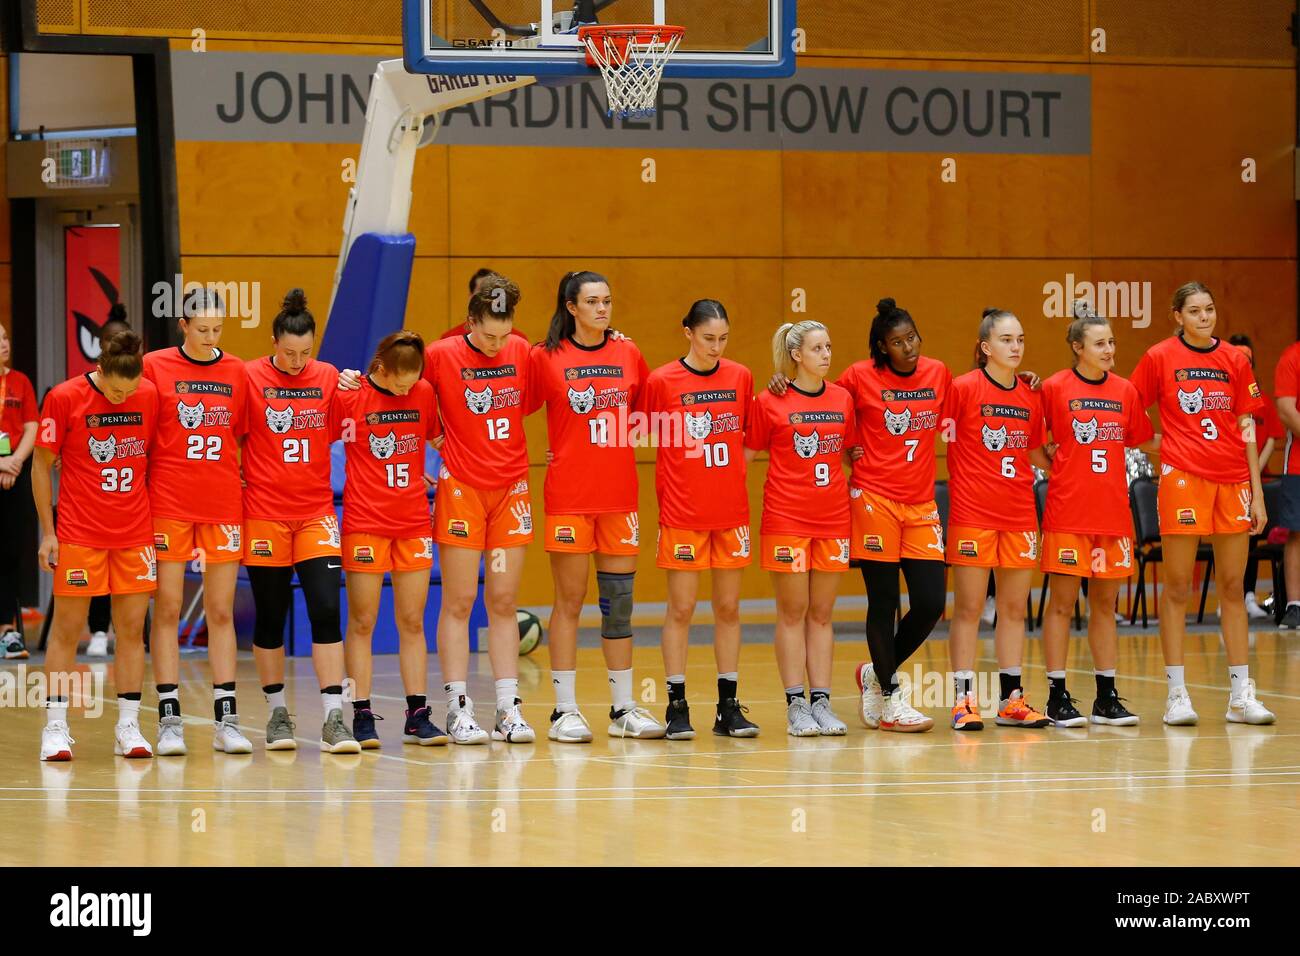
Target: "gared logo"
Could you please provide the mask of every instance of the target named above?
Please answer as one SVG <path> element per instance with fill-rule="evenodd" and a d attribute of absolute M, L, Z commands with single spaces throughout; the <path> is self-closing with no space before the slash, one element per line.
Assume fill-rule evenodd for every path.
<path fill-rule="evenodd" d="M 448 521 L 447 528 L 448 533 L 454 536 L 465 538 L 469 537 L 469 525 L 468 521 L 461 519 L 453 519 Z"/>
<path fill-rule="evenodd" d="M 883 537 L 880 535 L 869 534 L 864 536 L 863 543 L 866 550 L 872 552 L 883 552 Z"/>
<path fill-rule="evenodd" d="M 155 532 L 154 537 L 155 549 L 158 551 L 169 551 L 169 535 L 165 533 Z"/>
<path fill-rule="evenodd" d="M 271 539 L 253 539 L 250 543 L 250 552 L 252 556 L 269 558 L 273 556 L 273 549 Z"/>
<path fill-rule="evenodd" d="M 83 569 L 68 569 L 66 573 L 65 581 L 67 585 L 77 587 L 88 587 L 88 581 L 87 572 Z"/>
<path fill-rule="evenodd" d="M 353 562 L 370 564 L 374 563 L 374 552 L 372 546 L 364 545 L 358 545 L 353 547 Z"/>
<path fill-rule="evenodd" d="M 1063 566 L 1072 567 L 1078 567 L 1078 553 L 1076 549 L 1070 548 L 1062 548 L 1058 550 L 1058 563 Z"/>
<path fill-rule="evenodd" d="M 774 546 L 773 557 L 775 561 L 782 563 L 792 564 L 795 558 L 794 549 L 788 546 Z"/>
<path fill-rule="evenodd" d="M 1176 519 L 1178 523 L 1184 525 L 1195 525 L 1197 522 L 1195 509 L 1191 508 L 1182 508 L 1177 511 Z"/>
<path fill-rule="evenodd" d="M 1261 396 L 1261 392 L 1257 383 L 1252 381 L 1248 387 L 1248 391 L 1251 397 L 1258 398 Z"/>
<path fill-rule="evenodd" d="M 572 544 L 576 543 L 576 534 L 573 526 L 562 525 L 555 528 L 554 539 L 557 543 L 561 543 Z"/>
<path fill-rule="evenodd" d="M 675 544 L 673 556 L 674 560 L 690 562 L 694 562 L 696 554 L 694 545 L 690 544 Z"/>
<path fill-rule="evenodd" d="M 962 539 L 958 541 L 957 550 L 958 555 L 964 557 L 978 557 L 978 542 L 973 539 Z"/>

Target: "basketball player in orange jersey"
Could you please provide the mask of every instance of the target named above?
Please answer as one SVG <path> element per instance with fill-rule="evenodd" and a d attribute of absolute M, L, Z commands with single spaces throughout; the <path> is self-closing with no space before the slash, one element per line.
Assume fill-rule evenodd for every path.
<path fill-rule="evenodd" d="M 472 701 L 466 696 L 469 661 L 469 619 L 477 593 L 480 559 L 485 560 L 484 598 L 488 615 L 488 649 L 495 681 L 496 703 L 492 738 L 513 743 L 533 743 L 536 733 L 522 716 L 518 674 L 519 642 L 517 599 L 526 547 L 534 538 L 523 405 L 530 348 L 526 340 L 513 332 L 513 318 L 521 294 L 516 284 L 494 273 L 483 278 L 468 302 L 468 333 L 431 343 L 426 352 L 424 375 L 435 391 L 445 436 L 435 505 L 433 535 L 438 544 L 443 593 L 438 626 L 438 648 L 448 705 L 447 730 L 453 744 L 484 744 L 489 736 L 475 721 Z"/>
<path fill-rule="evenodd" d="M 238 446 L 245 430 L 246 376 L 243 361 L 218 348 L 224 322 L 224 307 L 213 293 L 198 292 L 186 301 L 185 314 L 179 320 L 183 344 L 150 352 L 144 356 L 144 375 L 157 387 L 159 404 L 158 428 L 150 452 L 150 493 L 158 583 L 149 647 L 159 699 L 158 756 L 186 753 L 178 690 L 179 669 L 178 626 L 184 592 L 186 562 L 192 561 L 203 576 L 203 600 L 214 693 L 214 750 L 232 754 L 251 753 L 251 744 L 239 729 L 235 698 L 236 652 L 233 606 L 239 564 L 243 556 L 242 493 Z"/>
<path fill-rule="evenodd" d="M 849 568 L 851 525 L 848 488 L 842 465 L 857 434 L 852 398 L 844 388 L 826 381 L 831 361 L 831 341 L 825 325 L 809 320 L 781 325 L 773 339 L 775 370 L 791 383 L 780 397 L 767 390 L 756 399 L 745 441 L 747 463 L 761 451 L 769 452 L 769 465 L 764 485 L 760 565 L 771 573 L 777 608 L 775 651 L 787 702 L 787 730 L 791 736 L 844 735 L 848 727 L 832 712 L 830 698 L 833 655 L 832 616 L 840 575 Z M 805 673 L 810 686 L 811 702 L 804 695 Z"/>
<path fill-rule="evenodd" d="M 591 271 L 569 273 L 561 280 L 556 309 L 545 341 L 531 348 L 525 412 L 546 405 L 550 456 L 544 488 L 546 514 L 545 549 L 550 553 L 556 598 L 550 626 L 550 650 L 556 703 L 547 737 L 557 742 L 590 742 L 592 729 L 578 709 L 575 692 L 577 627 L 587 591 L 590 556 L 594 553 L 602 618 L 602 645 L 612 697 L 608 734 L 615 737 L 662 738 L 666 729 L 646 710 L 637 706 L 633 693 L 631 625 L 634 577 L 639 546 L 638 487 L 630 413 L 640 405 L 648 368 L 638 348 L 631 341 L 610 335 L 612 297 L 607 279 Z"/>
<path fill-rule="evenodd" d="M 687 354 L 654 370 L 647 379 L 645 407 L 657 432 L 656 488 L 660 517 L 657 545 L 657 566 L 667 571 L 668 597 L 662 640 L 669 701 L 665 720 L 667 739 L 693 739 L 685 683 L 689 629 L 703 572 L 710 571 L 718 697 L 713 733 L 722 736 L 755 737 L 760 729 L 745 717 L 746 710 L 737 700 L 741 630 L 739 607 L 742 571 L 751 561 L 749 512 L 743 439 L 753 398 L 753 378 L 748 368 L 722 357 L 731 330 L 725 307 L 713 299 L 695 301 L 682 322 L 688 346 Z"/>
<path fill-rule="evenodd" d="M 1215 582 L 1231 687 L 1226 719 L 1233 723 L 1270 724 L 1276 718 L 1258 699 L 1248 666 L 1248 633 L 1242 580 L 1252 534 L 1259 534 L 1267 523 L 1252 414 L 1262 407 L 1261 392 L 1244 353 L 1213 335 L 1218 318 L 1212 293 L 1199 282 L 1188 282 L 1175 292 L 1171 306 L 1177 333 L 1151 348 L 1140 360 L 1132 378 L 1143 407 L 1159 406 L 1161 472 L 1158 503 L 1165 580 L 1160 599 L 1160 630 L 1168 681 L 1165 724 L 1192 725 L 1198 720 L 1185 684 L 1183 654 L 1186 609 L 1200 537 L 1209 536 L 1214 555 Z"/>
<path fill-rule="evenodd" d="M 1082 581 L 1088 579 L 1088 638 L 1094 665 L 1096 694 L 1091 713 L 1092 723 L 1126 726 L 1137 725 L 1139 718 L 1127 710 L 1116 690 L 1117 635 L 1114 614 L 1119 587 L 1133 572 L 1133 531 L 1126 473 L 1125 448 L 1147 444 L 1154 435 L 1134 385 L 1115 374 L 1115 336 L 1107 320 L 1091 313 L 1073 319 L 1066 334 L 1075 363 L 1045 380 L 1042 387 L 1045 424 L 1055 444 L 1042 526 L 1041 568 L 1052 577 L 1042 635 L 1049 689 L 1046 715 L 1060 728 L 1087 724 L 1067 689 L 1066 674 L 1070 621 Z"/>
<path fill-rule="evenodd" d="M 117 634 L 114 673 L 119 709 L 114 754 L 148 759 L 153 753 L 138 724 L 144 668 L 143 624 L 150 597 L 156 587 L 156 569 L 147 485 L 149 457 L 158 416 L 157 388 L 142 377 L 141 339 L 134 332 L 121 331 L 106 341 L 95 370 L 55 386 L 45 398 L 32 475 L 33 494 L 42 530 L 39 560 L 42 569 L 53 574 L 54 609 L 45 658 L 47 722 L 42 734 L 41 760 L 70 761 L 73 741 L 67 719 L 78 638 L 85 624 L 91 597 L 112 593 L 112 619 Z M 55 457 L 61 457 L 58 517 L 55 523 L 51 474 Z"/>
<path fill-rule="evenodd" d="M 332 403 L 332 435 L 345 443 L 346 461 L 342 531 L 342 563 L 347 574 L 348 618 L 345 651 L 348 673 L 355 683 L 353 735 L 365 750 L 380 747 L 370 700 L 372 664 L 371 642 L 385 574 L 391 572 L 395 620 L 399 636 L 399 665 L 407 703 L 402 741 L 426 746 L 447 743 L 447 735 L 432 722 L 426 696 L 427 658 L 424 618 L 433 558 L 431 520 L 424 473 L 426 443 L 441 434 L 433 388 L 424 378 L 424 342 L 416 332 L 403 330 L 383 338 L 358 391 L 339 391 Z"/>
<path fill-rule="evenodd" d="M 468 290 L 471 297 L 480 289 L 489 278 L 498 277 L 498 273 L 486 268 L 479 268 L 471 277 L 468 284 Z M 468 320 L 467 320 L 442 333 L 438 338 L 443 339 L 451 338 L 460 339 L 472 329 Z M 528 342 L 527 335 L 514 327 L 512 323 L 510 334 L 521 339 L 526 343 Z"/>
<path fill-rule="evenodd" d="M 1024 614 L 1032 571 L 1038 564 L 1038 527 L 1031 465 L 1047 468 L 1041 396 L 1016 375 L 1025 350 L 1022 324 L 1011 312 L 988 308 L 982 316 L 976 348 L 976 368 L 954 379 L 943 410 L 944 430 L 949 433 L 950 517 L 946 554 L 953 568 L 955 601 L 949 639 L 956 694 L 951 720 L 954 731 L 983 730 L 973 683 L 980 612 L 985 602 L 990 568 L 995 572 L 998 613 L 994 638 L 999 668 L 1000 703 L 996 721 L 999 725 L 1037 728 L 1049 726 L 1051 720 L 1029 706 L 1024 697 L 1021 675 L 1024 635 Z"/>
<path fill-rule="evenodd" d="M 312 656 L 320 686 L 324 720 L 321 733 L 321 750 L 332 753 L 358 753 L 361 749 L 343 719 L 344 655 L 340 623 L 341 556 L 338 520 L 333 505 L 330 456 L 330 413 L 338 376 L 335 366 L 314 359 L 316 325 L 302 290 L 294 288 L 286 296 L 272 326 L 274 353 L 246 362 L 248 430 L 243 445 L 245 564 L 255 604 L 254 655 L 270 712 L 266 733 L 267 750 L 296 749 L 295 726 L 290 718 L 285 691 L 284 632 L 293 596 L 292 581 L 296 570 L 312 628 Z"/>
<path fill-rule="evenodd" d="M 945 610 L 946 596 L 943 532 L 935 499 L 936 438 L 940 412 L 953 378 L 944 363 L 921 354 L 922 339 L 910 314 L 888 298 L 880 300 L 869 334 L 870 358 L 851 365 L 837 381 L 853 398 L 861 445 L 867 452 L 853 462 L 850 497 L 853 526 L 851 557 L 859 561 L 868 597 L 866 632 L 872 662 L 857 667 L 861 720 L 868 727 L 901 732 L 922 732 L 933 728 L 933 720 L 911 707 L 908 691 L 900 687 L 895 673 L 928 637 Z M 899 571 L 907 583 L 909 610 L 895 626 L 901 601 Z"/>

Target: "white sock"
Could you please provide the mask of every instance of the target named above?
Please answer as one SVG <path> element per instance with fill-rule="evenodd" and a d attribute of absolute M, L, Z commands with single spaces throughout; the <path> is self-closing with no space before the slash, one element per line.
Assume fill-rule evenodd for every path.
<path fill-rule="evenodd" d="M 1095 675 L 1104 677 L 1113 678 L 1116 676 L 1116 671 L 1115 667 L 1110 669 L 1102 670 L 1094 670 Z"/>
<path fill-rule="evenodd" d="M 1244 681 L 1249 679 L 1249 665 L 1238 665 L 1229 667 L 1230 684 L 1232 696 L 1239 696 L 1244 685 Z"/>
<path fill-rule="evenodd" d="M 68 703 L 66 698 L 52 698 L 47 700 L 46 704 L 47 714 L 47 724 L 57 721 L 67 722 Z"/>
<path fill-rule="evenodd" d="M 321 696 L 324 713 L 326 717 L 335 709 L 342 711 L 343 703 L 343 695 L 340 693 L 326 693 L 322 692 Z M 283 692 L 280 692 L 281 699 L 283 699 Z M 284 706 L 283 703 L 277 706 Z"/>
<path fill-rule="evenodd" d="M 1300 600 L 1288 600 L 1287 607 L 1297 606 L 1300 607 Z"/>
<path fill-rule="evenodd" d="M 130 700 L 123 697 L 119 696 L 117 700 L 119 712 L 118 723 L 120 725 L 130 723 L 134 723 L 138 724 L 139 720 L 140 700 Z"/>
<path fill-rule="evenodd" d="M 1066 671 L 1064 670 L 1046 671 L 1046 675 L 1049 679 L 1064 680 L 1066 676 Z"/>
<path fill-rule="evenodd" d="M 635 707 L 632 687 L 633 683 L 633 670 L 631 668 L 621 671 L 607 670 L 611 693 L 612 705 L 616 711 L 623 711 Z"/>
<path fill-rule="evenodd" d="M 264 691 L 264 695 L 270 708 L 283 707 L 287 709 L 286 696 L 282 686 L 280 690 L 269 694 Z"/>
<path fill-rule="evenodd" d="M 1246 603 L 1257 603 L 1256 595 L 1254 591 L 1247 591 L 1244 596 Z"/>
<path fill-rule="evenodd" d="M 506 711 L 513 707 L 519 696 L 518 692 L 519 678 L 503 678 L 495 681 L 496 706 L 497 710 Z"/>
<path fill-rule="evenodd" d="M 556 703 L 556 710 L 561 713 L 570 712 L 576 712 L 578 708 L 576 700 L 576 671 L 570 670 L 562 671 L 552 670 L 552 681 Z"/>
<path fill-rule="evenodd" d="M 447 705 L 449 712 L 460 711 L 467 696 L 467 681 L 452 681 L 444 683 L 444 689 L 446 693 Z"/>
<path fill-rule="evenodd" d="M 1182 665 L 1175 666 L 1167 665 L 1166 672 L 1169 689 L 1171 691 L 1177 688 L 1185 687 L 1184 666 Z"/>

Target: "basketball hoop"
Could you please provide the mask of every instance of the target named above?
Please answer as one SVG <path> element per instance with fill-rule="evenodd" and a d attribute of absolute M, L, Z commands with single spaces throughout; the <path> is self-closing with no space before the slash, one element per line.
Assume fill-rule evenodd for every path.
<path fill-rule="evenodd" d="M 639 24 L 635 25 L 594 25 L 578 27 L 578 38 L 585 45 L 587 65 L 601 70 L 607 91 L 608 115 L 616 114 L 623 118 L 638 118 L 654 114 L 657 90 L 667 61 L 678 48 L 684 35 L 683 26 Z"/>

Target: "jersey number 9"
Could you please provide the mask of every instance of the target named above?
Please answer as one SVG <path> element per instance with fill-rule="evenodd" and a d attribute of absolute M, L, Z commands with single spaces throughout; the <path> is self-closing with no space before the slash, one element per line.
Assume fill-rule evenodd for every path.
<path fill-rule="evenodd" d="M 829 463 L 820 462 L 815 465 L 814 471 L 815 473 L 815 485 L 819 487 L 824 487 L 829 485 L 831 480 Z"/>

